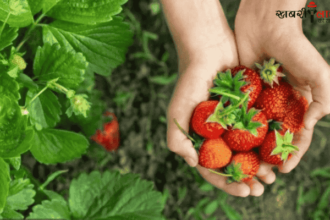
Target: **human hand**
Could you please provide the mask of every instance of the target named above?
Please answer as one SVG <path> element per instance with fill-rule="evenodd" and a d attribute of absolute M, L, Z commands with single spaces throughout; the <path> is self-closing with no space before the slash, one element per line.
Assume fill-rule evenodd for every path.
<path fill-rule="evenodd" d="M 302 29 L 302 19 L 298 17 L 294 18 L 279 19 L 275 14 L 277 10 L 299 10 L 305 6 L 306 2 L 301 0 L 289 1 L 284 0 L 272 1 L 242 0 L 237 13 L 235 23 L 235 33 L 239 56 L 240 64 L 250 67 L 256 62 L 260 62 L 271 57 L 281 63 L 288 80 L 294 87 L 304 95 L 310 104 L 309 108 L 304 119 L 305 126 L 300 133 L 294 136 L 294 144 L 299 147 L 299 152 L 295 155 L 283 165 L 279 167 L 279 171 L 283 173 L 288 173 L 297 166 L 302 157 L 306 152 L 310 145 L 315 124 L 319 120 L 324 116 L 330 113 L 330 86 L 330 67 L 314 47 L 304 35 Z M 264 166 L 271 170 L 272 165 L 266 164 Z"/>
<path fill-rule="evenodd" d="M 208 89 L 212 87 L 214 78 L 217 72 L 236 66 L 238 63 L 238 58 L 236 50 L 235 40 L 232 32 L 224 41 L 215 43 L 214 46 L 209 46 L 199 50 L 196 56 L 184 64 L 179 66 L 182 72 L 178 81 L 169 106 L 167 115 L 168 123 L 168 127 L 167 140 L 169 149 L 184 158 L 190 166 L 196 167 L 205 180 L 217 187 L 232 195 L 244 197 L 249 195 L 258 196 L 262 194 L 264 190 L 264 186 L 258 181 L 254 179 L 246 183 L 236 183 L 226 184 L 226 178 L 210 172 L 208 169 L 198 165 L 198 156 L 190 140 L 178 129 L 173 120 L 175 118 L 185 131 L 189 131 L 189 123 L 193 110 L 199 103 L 208 99 L 209 95 Z M 272 183 L 275 179 L 275 174 L 271 171 L 267 170 L 267 167 L 261 166 L 257 175 L 261 179 L 267 183 Z"/>

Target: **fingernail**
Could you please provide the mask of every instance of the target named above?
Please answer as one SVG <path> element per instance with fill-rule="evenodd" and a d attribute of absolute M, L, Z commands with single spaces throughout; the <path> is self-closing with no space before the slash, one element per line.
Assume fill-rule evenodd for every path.
<path fill-rule="evenodd" d="M 195 161 L 195 160 L 189 157 L 185 157 L 184 159 L 187 163 L 189 166 L 194 167 L 195 167 L 196 162 Z"/>

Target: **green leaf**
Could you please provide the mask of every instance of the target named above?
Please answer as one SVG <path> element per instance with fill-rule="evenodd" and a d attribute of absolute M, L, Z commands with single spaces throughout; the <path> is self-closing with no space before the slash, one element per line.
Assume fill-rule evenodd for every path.
<path fill-rule="evenodd" d="M 220 198 L 220 205 L 221 209 L 225 212 L 226 216 L 231 220 L 241 220 L 242 218 L 242 216 L 234 209 L 229 205 L 228 205 L 226 201 L 229 195 L 223 192 L 222 191 Z"/>
<path fill-rule="evenodd" d="M 28 3 L 29 5 L 33 15 L 37 14 L 42 9 L 43 3 L 46 0 L 28 0 Z"/>
<path fill-rule="evenodd" d="M 7 23 L 12 27 L 25 27 L 29 25 L 34 21 L 32 13 L 30 9 L 30 7 L 27 0 L 9 0 L 7 1 L 0 1 L 0 21 L 6 21 L 7 17 L 9 16 Z"/>
<path fill-rule="evenodd" d="M 22 115 L 21 109 L 16 101 L 5 95 L 1 95 L 0 98 L 0 154 L 5 154 L 17 148 L 22 141 L 24 137 L 24 131 L 26 127 L 27 123 L 27 117 Z"/>
<path fill-rule="evenodd" d="M 320 195 L 320 191 L 318 187 L 314 187 L 310 188 L 305 194 L 304 193 L 302 197 L 303 203 L 313 204 L 311 203 L 313 203 L 318 199 Z"/>
<path fill-rule="evenodd" d="M 162 194 L 153 190 L 153 183 L 151 182 L 140 179 L 138 175 L 132 174 L 120 175 L 119 172 L 104 172 L 102 178 L 99 172 L 95 171 L 88 175 L 84 174 L 80 175 L 78 179 L 72 181 L 70 188 L 70 195 L 69 200 L 70 208 L 74 217 L 80 219 L 119 219 L 152 220 L 163 219 L 160 213 L 164 207 L 162 203 Z"/>
<path fill-rule="evenodd" d="M 1 214 L 6 204 L 6 200 L 9 193 L 9 179 L 10 181 L 9 167 L 7 163 L 1 158 L 0 159 L 0 197 L 0 212 Z"/>
<path fill-rule="evenodd" d="M 113 16 L 121 12 L 122 10 L 121 6 L 128 1 L 126 0 L 105 0 L 101 1 L 89 0 L 68 0 L 64 1 L 61 1 L 54 6 L 47 14 L 49 16 L 56 19 L 66 21 L 82 24 L 93 24 L 107 22 L 111 20 Z M 47 9 L 44 5 L 44 10 Z"/>
<path fill-rule="evenodd" d="M 33 129 L 31 128 L 27 129 L 26 129 L 22 135 L 20 142 L 17 147 L 9 149 L 6 149 L 8 150 L 4 152 L 0 152 L 0 157 L 5 158 L 7 158 L 16 157 L 24 153 L 30 149 L 31 145 L 31 141 L 33 140 L 34 134 L 35 134 Z"/>
<path fill-rule="evenodd" d="M 57 3 L 61 1 L 62 0 L 43 0 L 43 6 L 42 4 L 43 14 L 45 14 L 55 6 L 56 6 Z"/>
<path fill-rule="evenodd" d="M 13 157 L 8 159 L 10 163 L 14 168 L 15 170 L 19 170 L 21 165 L 21 157 L 19 156 L 15 157 Z"/>
<path fill-rule="evenodd" d="M 51 174 L 44 183 L 40 186 L 39 187 L 40 190 L 44 190 L 44 187 L 45 189 L 47 185 L 55 179 L 55 178 L 63 173 L 67 172 L 69 170 L 59 170 L 61 171 L 57 171 Z"/>
<path fill-rule="evenodd" d="M 5 206 L 4 210 L 3 211 L 0 215 L 0 219 L 24 219 L 24 216 L 21 214 L 17 212 L 8 206 Z"/>
<path fill-rule="evenodd" d="M 0 74 L 0 95 L 5 95 L 14 100 L 18 100 L 20 99 L 19 86 L 19 85 L 16 80 L 9 76 L 8 74 L 4 73 L 5 74 Z"/>
<path fill-rule="evenodd" d="M 28 186 L 30 185 L 30 180 L 28 179 L 23 179 L 23 177 L 16 178 L 16 176 L 14 181 L 13 179 L 10 183 L 9 194 L 9 196 L 14 195 L 18 193 Z"/>
<path fill-rule="evenodd" d="M 46 189 L 42 190 L 42 192 L 46 194 L 50 200 L 60 200 L 65 202 L 65 199 L 59 194 L 55 192 L 50 190 L 44 190 Z"/>
<path fill-rule="evenodd" d="M 34 206 L 32 210 L 34 210 L 30 214 L 27 219 L 71 219 L 70 216 L 70 211 L 65 201 L 59 200 L 46 201 L 48 200 L 44 201 L 39 205 Z"/>
<path fill-rule="evenodd" d="M 66 46 L 62 47 L 58 44 L 49 45 L 49 43 L 45 43 L 43 47 L 38 47 L 35 58 L 34 63 L 34 73 L 40 81 L 49 81 L 53 79 L 59 78 L 57 83 L 69 89 L 73 89 L 77 88 L 80 83 L 84 80 L 85 71 L 88 65 L 86 59 L 82 53 L 77 53 L 69 48 L 65 47 Z"/>
<path fill-rule="evenodd" d="M 29 206 L 34 203 L 34 201 L 33 197 L 34 197 L 36 193 L 34 189 L 32 188 L 34 187 L 33 184 L 30 184 L 18 192 L 12 195 L 8 196 L 7 201 L 7 206 L 14 210 L 26 210 L 28 207 Z"/>
<path fill-rule="evenodd" d="M 31 90 L 35 90 L 38 89 L 38 85 L 35 83 L 33 81 L 28 75 L 21 73 L 20 73 L 16 79 L 16 81 L 20 84 L 22 84 L 22 87 L 25 87 Z"/>
<path fill-rule="evenodd" d="M 3 30 L 3 31 L 0 36 L 0 51 L 9 46 L 13 44 L 12 43 L 18 36 L 18 28 L 14 27 L 10 27 L 8 26 L 10 25 L 6 24 Z M 4 23 L 2 22 L 0 22 L 0 30 L 3 27 Z"/>
<path fill-rule="evenodd" d="M 151 77 L 149 78 L 151 82 L 156 84 L 163 85 L 167 85 L 172 83 L 176 81 L 177 77 L 177 74 L 173 74 L 170 76 L 157 76 Z"/>
<path fill-rule="evenodd" d="M 60 120 L 61 111 L 61 107 L 57 97 L 53 92 L 48 89 L 44 91 L 44 92 L 31 102 L 31 104 L 30 102 L 35 95 L 38 94 L 39 90 L 29 90 L 26 97 L 26 103 L 29 103 L 27 109 L 29 113 L 30 121 L 30 123 L 38 128 L 51 128 L 55 126 Z"/>
<path fill-rule="evenodd" d="M 106 76 L 110 75 L 112 70 L 124 62 L 127 49 L 132 42 L 132 38 L 133 34 L 127 23 L 124 23 L 120 17 L 114 17 L 114 19 L 110 22 L 94 25 L 79 25 L 67 22 L 60 21 L 56 21 L 47 26 L 43 26 L 43 39 L 44 43 L 48 42 L 52 44 L 54 43 L 58 43 L 63 47 L 71 48 L 78 52 L 83 53 L 89 63 L 89 69 L 94 72 Z"/>
<path fill-rule="evenodd" d="M 80 157 L 86 150 L 89 144 L 89 141 L 83 135 L 69 131 L 53 129 L 44 129 L 40 131 L 37 131 L 30 150 L 33 155 L 39 163 L 50 164 L 63 163 Z"/>
<path fill-rule="evenodd" d="M 318 176 L 328 178 L 330 178 L 330 167 L 325 167 L 321 168 L 317 168 L 315 169 L 311 172 L 310 171 L 310 176 L 312 177 L 316 177 Z"/>
<path fill-rule="evenodd" d="M 212 215 L 217 209 L 219 205 L 219 202 L 216 200 L 214 200 L 208 204 L 207 205 L 205 208 L 204 212 L 206 213 L 204 214 L 211 215 Z"/>
<path fill-rule="evenodd" d="M 327 207 L 329 207 L 330 189 L 330 184 L 325 191 L 326 192 L 323 192 L 319 202 L 317 206 L 318 211 L 319 210 L 322 210 L 326 208 Z M 328 183 L 329 185 L 329 182 Z"/>

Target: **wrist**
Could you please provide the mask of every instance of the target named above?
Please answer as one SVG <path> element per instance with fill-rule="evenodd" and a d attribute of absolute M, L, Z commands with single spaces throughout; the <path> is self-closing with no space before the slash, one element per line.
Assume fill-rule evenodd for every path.
<path fill-rule="evenodd" d="M 227 34 L 229 35 L 224 36 L 222 41 L 216 44 L 212 45 L 204 45 L 204 47 L 200 47 L 198 48 L 194 47 L 186 48 L 181 48 L 177 46 L 178 57 L 179 63 L 179 71 L 180 73 L 184 72 L 187 68 L 192 65 L 199 64 L 206 66 L 215 70 L 216 71 L 222 71 L 226 68 L 230 68 L 235 66 L 239 64 L 236 44 L 233 31 Z"/>

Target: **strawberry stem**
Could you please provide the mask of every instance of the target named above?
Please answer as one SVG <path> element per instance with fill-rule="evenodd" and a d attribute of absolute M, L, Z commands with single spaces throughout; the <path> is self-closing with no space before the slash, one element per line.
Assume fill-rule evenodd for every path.
<path fill-rule="evenodd" d="M 30 104 L 39 96 L 49 87 L 47 86 L 46 86 L 40 91 L 39 92 L 39 93 L 34 96 L 30 101 L 24 108 L 25 109 L 27 109 Z"/>
<path fill-rule="evenodd" d="M 174 121 L 177 126 L 184 135 L 191 140 L 191 141 L 196 142 L 185 130 L 181 127 L 175 118 L 174 117 Z"/>
<path fill-rule="evenodd" d="M 240 97 L 232 94 L 230 93 L 224 92 L 219 88 L 213 88 L 209 89 L 209 92 L 221 95 L 232 98 L 238 100 L 240 99 Z"/>
<path fill-rule="evenodd" d="M 209 169 L 210 172 L 223 176 L 227 177 L 231 177 L 233 175 L 231 174 L 227 174 L 218 172 L 211 169 Z"/>
<path fill-rule="evenodd" d="M 231 107 L 230 107 L 226 109 L 218 115 L 220 118 L 228 114 L 236 109 L 242 104 L 244 103 L 249 96 L 249 93 L 246 93 L 244 97 L 236 104 Z"/>

